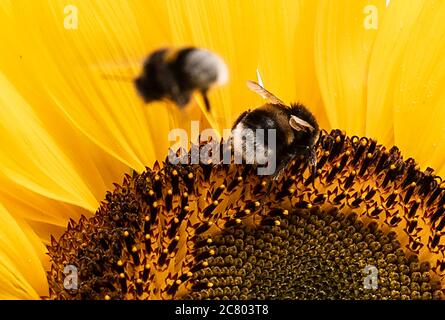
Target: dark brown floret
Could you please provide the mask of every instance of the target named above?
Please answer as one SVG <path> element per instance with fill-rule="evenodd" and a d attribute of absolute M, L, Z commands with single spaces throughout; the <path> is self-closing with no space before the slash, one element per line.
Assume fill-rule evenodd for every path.
<path fill-rule="evenodd" d="M 431 271 L 429 263 L 418 264 L 416 256 L 408 256 L 403 252 L 399 252 L 400 244 L 396 239 L 392 244 L 390 239 L 395 235 L 382 233 L 372 225 L 362 225 L 355 214 L 345 215 L 334 209 L 328 212 L 314 208 L 310 210 L 297 210 L 286 216 L 277 216 L 272 219 L 265 217 L 258 227 L 241 226 L 226 230 L 213 238 L 211 244 L 201 240 L 198 252 L 216 251 L 214 255 L 206 258 L 208 266 L 195 274 L 192 280 L 192 292 L 185 296 L 190 299 L 375 299 L 411 298 L 422 299 L 436 298 L 441 297 L 440 284 L 431 281 Z M 367 275 L 365 266 L 373 266 L 381 270 L 377 277 L 375 290 L 364 287 L 363 281 Z M 198 254 L 197 261 L 201 260 Z M 229 269 L 234 265 L 235 269 Z"/>
<path fill-rule="evenodd" d="M 230 165 L 184 165 L 158 164 L 142 173 L 125 176 L 123 183 L 107 194 L 97 213 L 91 218 L 82 217 L 79 222 L 70 221 L 66 232 L 57 242 L 54 238 L 48 248 L 52 263 L 48 276 L 51 299 L 139 299 L 204 298 L 313 299 L 434 299 L 442 297 L 442 281 L 445 271 L 443 230 L 445 226 L 445 198 L 444 185 L 431 169 L 421 172 L 413 159 L 403 160 L 397 148 L 388 149 L 367 138 L 348 137 L 338 129 L 329 134 L 322 132 L 317 148 L 318 168 L 314 177 L 303 159 L 295 159 L 275 181 L 257 174 L 252 166 Z M 78 289 L 64 289 L 65 269 L 68 264 L 78 268 Z M 378 271 L 378 289 L 364 289 L 365 266 L 375 266 Z"/>

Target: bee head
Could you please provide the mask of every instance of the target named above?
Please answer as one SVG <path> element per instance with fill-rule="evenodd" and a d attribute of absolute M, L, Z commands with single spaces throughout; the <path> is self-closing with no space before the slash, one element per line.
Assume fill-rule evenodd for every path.
<path fill-rule="evenodd" d="M 151 79 L 145 75 L 141 75 L 141 76 L 135 79 L 134 82 L 136 89 L 139 94 L 143 99 L 146 103 L 156 100 L 160 99 L 164 96 L 162 89 Z"/>
<path fill-rule="evenodd" d="M 317 122 L 315 118 L 312 114 L 307 108 L 300 104 L 292 104 L 290 108 L 289 121 L 289 126 L 293 129 L 295 136 L 305 141 L 310 145 L 315 145 L 318 139 L 319 131 L 319 127 Z"/>

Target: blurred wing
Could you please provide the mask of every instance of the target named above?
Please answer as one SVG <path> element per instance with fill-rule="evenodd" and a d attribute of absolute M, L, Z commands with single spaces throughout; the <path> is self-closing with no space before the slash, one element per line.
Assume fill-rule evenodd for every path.
<path fill-rule="evenodd" d="M 246 84 L 249 89 L 254 92 L 258 94 L 265 99 L 270 101 L 273 104 L 286 105 L 285 103 L 270 92 L 254 81 L 248 80 Z"/>
<path fill-rule="evenodd" d="M 97 75 L 105 80 L 113 80 L 117 81 L 132 82 L 140 73 L 145 59 L 136 58 L 138 59 L 119 60 L 117 59 L 109 61 L 105 61 L 89 64 L 85 66 L 92 73 Z"/>

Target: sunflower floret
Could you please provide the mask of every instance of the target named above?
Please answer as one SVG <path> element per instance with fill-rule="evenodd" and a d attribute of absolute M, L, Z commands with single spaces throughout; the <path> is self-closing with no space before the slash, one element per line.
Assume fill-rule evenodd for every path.
<path fill-rule="evenodd" d="M 78 223 L 71 221 L 64 235 L 57 241 L 53 239 L 48 249 L 53 264 L 48 274 L 52 299 L 297 299 L 442 299 L 442 278 L 444 270 L 442 237 L 445 197 L 441 180 L 429 169 L 422 173 L 413 159 L 404 160 L 396 147 L 388 149 L 367 138 L 349 137 L 342 131 L 335 130 L 330 133 L 322 132 L 317 148 L 318 168 L 314 175 L 303 159 L 295 159 L 276 180 L 257 175 L 254 166 L 201 164 L 189 165 L 156 164 L 143 172 L 125 176 L 123 182 L 115 185 L 115 190 L 108 193 L 96 214 L 90 218 L 82 217 Z M 68 265 L 76 266 L 79 276 L 77 289 L 64 289 L 64 268 Z M 364 282 L 369 266 L 378 270 L 377 287 L 366 288 Z"/>

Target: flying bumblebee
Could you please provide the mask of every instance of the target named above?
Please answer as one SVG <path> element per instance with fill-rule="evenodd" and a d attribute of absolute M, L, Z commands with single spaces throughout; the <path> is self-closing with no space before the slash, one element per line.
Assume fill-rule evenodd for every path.
<path fill-rule="evenodd" d="M 247 148 L 245 143 L 253 142 L 255 144 L 256 156 L 265 157 L 268 155 L 275 157 L 276 165 L 276 169 L 273 175 L 276 178 L 284 168 L 288 162 L 297 156 L 304 156 L 307 162 L 312 168 L 312 173 L 315 173 L 317 163 L 315 151 L 315 146 L 318 140 L 319 134 L 319 126 L 313 114 L 302 104 L 294 104 L 288 105 L 257 83 L 252 81 L 248 81 L 247 85 L 249 89 L 258 94 L 269 102 L 253 110 L 249 110 L 241 114 L 235 122 L 232 128 L 232 137 L 243 141 L 237 149 L 235 146 L 235 152 L 241 152 L 245 158 L 252 155 L 246 154 L 253 148 Z M 256 132 L 256 129 L 276 129 L 276 141 L 275 145 L 269 144 L 266 139 L 249 139 L 249 137 L 240 137 L 246 132 L 245 128 L 249 132 Z"/>
<path fill-rule="evenodd" d="M 172 101 L 182 108 L 188 104 L 194 91 L 199 91 L 202 95 L 207 111 L 210 111 L 210 104 L 207 93 L 210 88 L 217 85 L 221 85 L 227 82 L 228 78 L 228 72 L 227 67 L 223 60 L 217 55 L 204 49 L 190 47 L 177 50 L 165 48 L 153 52 L 147 59 L 144 64 L 142 74 L 135 79 L 135 85 L 138 92 L 145 102 L 150 102 L 158 100 L 167 99 Z"/>

